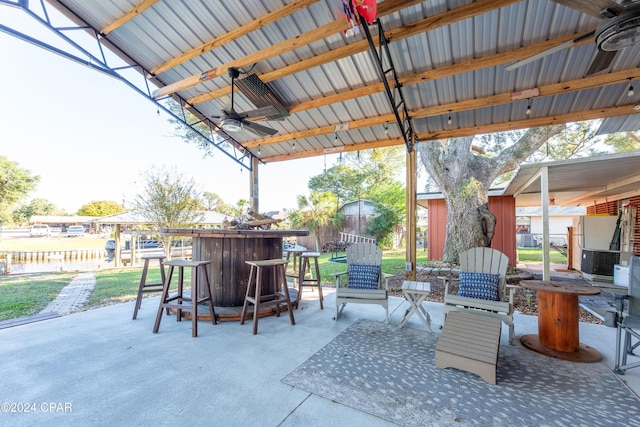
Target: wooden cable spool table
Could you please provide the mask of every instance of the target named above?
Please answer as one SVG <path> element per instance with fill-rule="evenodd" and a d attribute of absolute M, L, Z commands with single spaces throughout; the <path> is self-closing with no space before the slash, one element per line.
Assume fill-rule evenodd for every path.
<path fill-rule="evenodd" d="M 521 337 L 521 343 L 528 348 L 544 355 L 568 361 L 589 363 L 600 361 L 603 356 L 595 349 L 579 342 L 579 309 L 578 304 L 580 295 L 596 295 L 600 293 L 600 289 L 595 287 L 574 284 L 570 282 L 533 280 L 524 280 L 519 283 L 522 288 L 538 291 L 538 334 L 529 334 Z"/>

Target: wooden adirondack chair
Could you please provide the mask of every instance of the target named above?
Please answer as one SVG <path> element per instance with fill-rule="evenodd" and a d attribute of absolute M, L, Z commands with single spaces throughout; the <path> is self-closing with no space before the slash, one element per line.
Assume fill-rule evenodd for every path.
<path fill-rule="evenodd" d="M 346 258 L 348 271 L 334 274 L 336 281 L 336 315 L 334 320 L 338 319 L 347 303 L 376 304 L 382 305 L 386 311 L 386 322 L 389 323 L 387 281 L 387 276 L 381 272 L 382 251 L 374 242 L 361 242 L 350 245 L 346 250 Z M 347 276 L 347 283 L 341 283 L 341 277 Z"/>
<path fill-rule="evenodd" d="M 497 318 L 509 326 L 509 341 L 511 345 L 515 345 L 515 336 L 513 320 L 513 309 L 514 291 L 518 286 L 506 284 L 506 273 L 509 259 L 506 255 L 494 249 L 482 247 L 468 249 L 460 254 L 460 271 L 471 273 L 485 273 L 498 275 L 498 300 L 492 300 L 454 294 L 449 293 L 449 279 L 445 277 L 444 312 L 445 319 L 448 312 L 454 310 Z M 510 291 L 507 297 L 507 287 Z"/>

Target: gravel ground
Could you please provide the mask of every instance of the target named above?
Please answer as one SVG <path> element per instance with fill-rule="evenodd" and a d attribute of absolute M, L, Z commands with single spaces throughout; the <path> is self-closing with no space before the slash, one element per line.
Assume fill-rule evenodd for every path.
<path fill-rule="evenodd" d="M 531 315 L 537 315 L 537 292 L 520 288 L 515 291 L 514 300 L 515 310 L 521 313 Z M 418 272 L 415 280 L 427 282 L 431 283 L 431 291 L 426 300 L 443 303 L 444 298 L 444 281 L 435 275 Z M 404 279 L 404 274 L 399 274 L 389 277 L 388 281 L 391 295 L 398 296 L 403 296 L 401 289 L 402 283 Z M 579 318 L 581 322 L 599 324 L 604 323 L 599 319 L 580 307 L 579 310 Z M 517 284 L 521 278 L 516 277 L 507 279 L 509 284 Z M 454 293 L 458 290 L 454 280 L 449 291 Z"/>

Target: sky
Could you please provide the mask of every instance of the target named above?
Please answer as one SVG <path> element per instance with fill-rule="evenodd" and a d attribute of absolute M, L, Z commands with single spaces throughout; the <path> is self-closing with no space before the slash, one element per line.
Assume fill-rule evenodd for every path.
<path fill-rule="evenodd" d="M 23 202 L 27 203 L 34 198 L 43 198 L 73 214 L 83 205 L 95 200 L 112 200 L 129 207 L 144 182 L 141 173 L 155 167 L 174 167 L 185 176 L 194 179 L 199 190 L 216 193 L 227 203 L 234 204 L 241 199 L 249 199 L 249 172 L 217 149 L 213 157 L 204 158 L 203 151 L 175 136 L 167 114 L 122 82 L 6 34 L 0 31 L 0 154 L 41 178 L 38 186 Z M 297 207 L 297 195 L 308 194 L 307 184 L 310 177 L 321 173 L 336 162 L 336 155 L 259 165 L 259 206 L 261 212 Z M 21 11 L 0 5 L 0 24 L 12 27 L 18 24 L 20 31 L 34 37 L 42 32 L 39 24 L 25 19 Z"/>

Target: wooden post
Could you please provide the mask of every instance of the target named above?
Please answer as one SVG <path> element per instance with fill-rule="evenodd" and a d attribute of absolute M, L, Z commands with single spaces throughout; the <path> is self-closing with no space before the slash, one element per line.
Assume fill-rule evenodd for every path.
<path fill-rule="evenodd" d="M 569 270 L 573 270 L 573 227 L 567 227 L 567 269 Z"/>
<path fill-rule="evenodd" d="M 406 261 L 405 276 L 407 280 L 416 281 L 416 275 L 416 196 L 416 153 L 413 144 L 413 137 L 412 135 L 410 148 L 406 155 L 406 231 L 407 235 L 406 240 Z"/>
<path fill-rule="evenodd" d="M 254 212 L 259 213 L 259 179 L 258 172 L 259 160 L 256 156 L 251 158 L 252 165 L 250 175 L 250 204 L 251 208 Z"/>
<path fill-rule="evenodd" d="M 121 263 L 120 242 L 120 224 L 115 224 L 115 230 L 114 234 L 115 242 L 114 265 L 116 267 L 120 267 Z"/>

